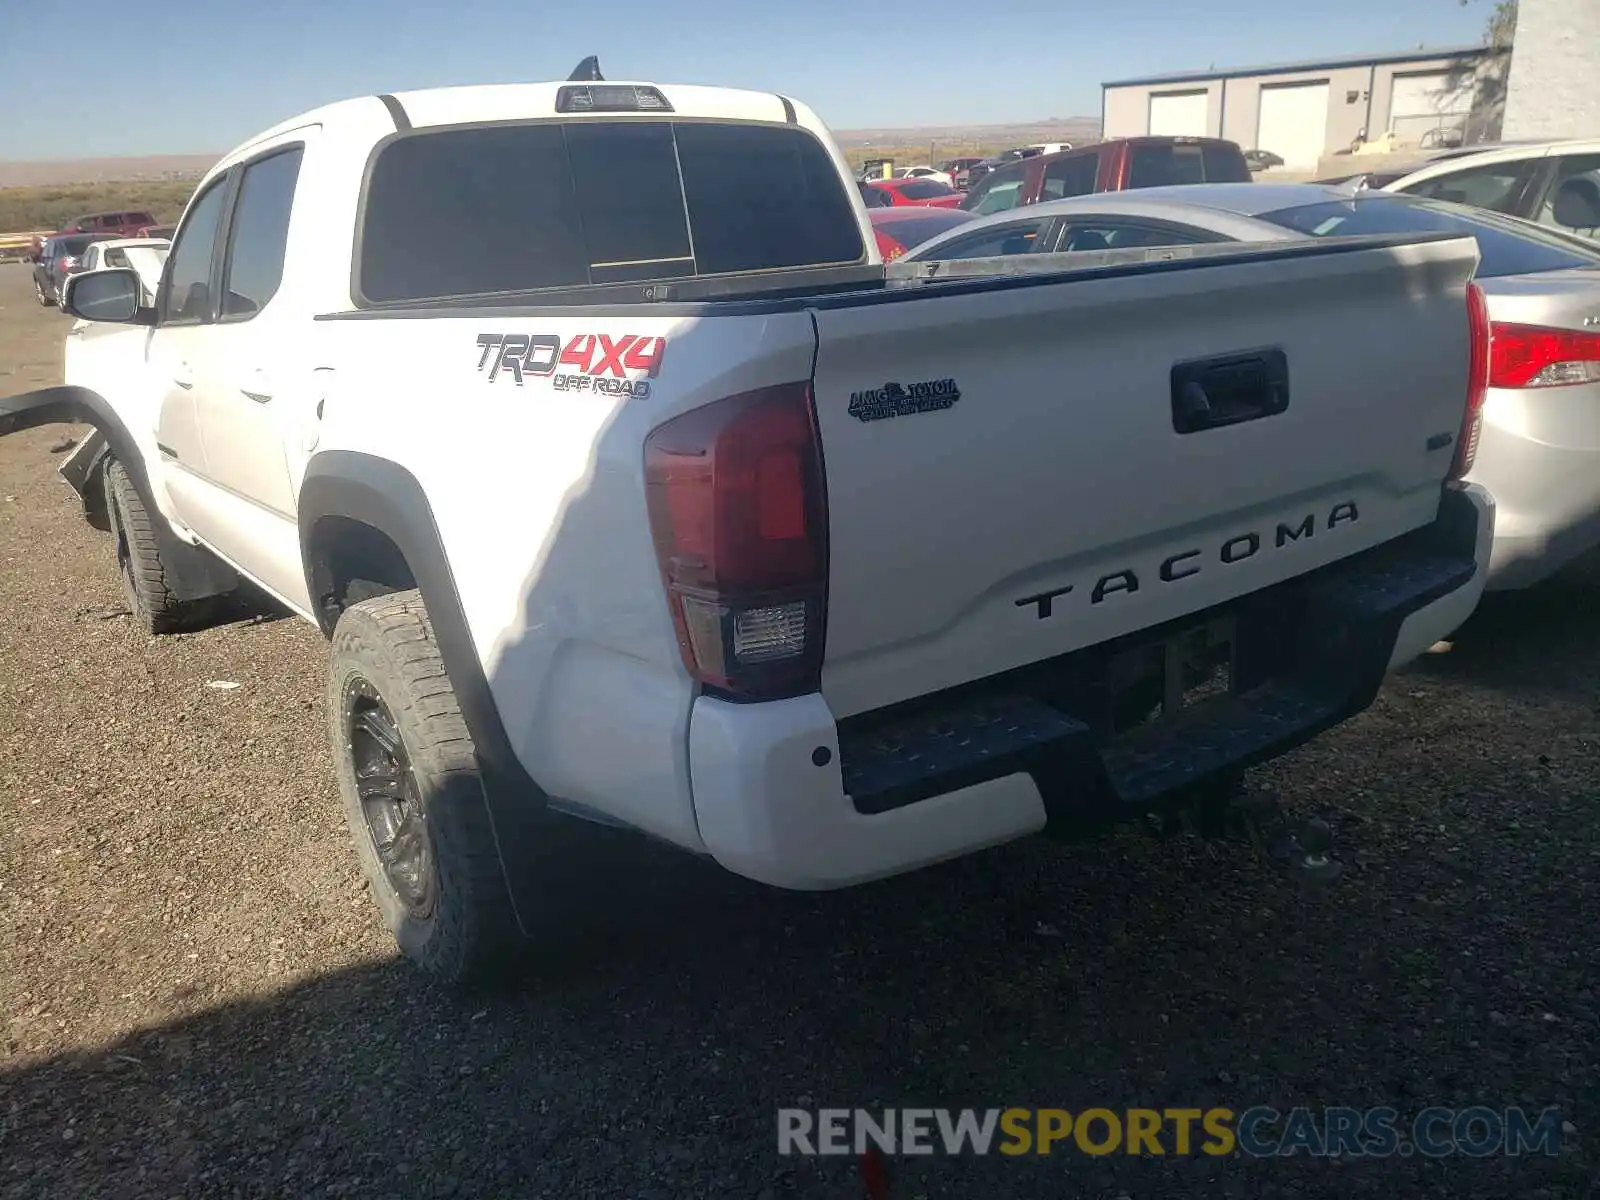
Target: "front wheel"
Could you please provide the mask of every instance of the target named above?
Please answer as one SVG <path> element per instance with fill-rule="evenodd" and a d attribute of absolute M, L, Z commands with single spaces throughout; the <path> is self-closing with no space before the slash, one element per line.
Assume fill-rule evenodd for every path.
<path fill-rule="evenodd" d="M 181 601 L 175 593 L 167 564 L 161 553 L 157 525 L 160 515 L 152 516 L 123 465 L 112 458 L 105 469 L 105 502 L 107 521 L 115 540 L 117 565 L 129 611 L 145 631 L 156 635 L 194 630 L 210 622 L 218 606 L 218 598 L 192 601 Z"/>
<path fill-rule="evenodd" d="M 518 957 L 520 938 L 493 834 L 475 748 L 441 658 L 431 623 L 418 591 L 412 589 L 359 602 L 342 612 L 333 636 L 328 701 L 331 736 L 342 802 L 361 866 L 386 922 L 405 955 L 433 976 L 451 984 L 476 983 L 502 972 Z"/>

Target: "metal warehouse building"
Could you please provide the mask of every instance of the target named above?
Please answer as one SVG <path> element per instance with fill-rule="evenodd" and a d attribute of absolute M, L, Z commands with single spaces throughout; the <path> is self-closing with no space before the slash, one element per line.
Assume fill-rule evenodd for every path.
<path fill-rule="evenodd" d="M 1103 83 L 1102 125 L 1105 138 L 1149 134 L 1224 137 L 1247 149 L 1259 149 L 1279 155 L 1289 169 L 1314 170 L 1322 157 L 1350 147 L 1364 133 L 1371 140 L 1393 131 L 1396 146 L 1445 145 L 1497 136 L 1499 132 L 1472 129 L 1479 77 L 1495 68 L 1501 56 L 1480 45 L 1298 62 L 1237 69 L 1198 71 Z"/>

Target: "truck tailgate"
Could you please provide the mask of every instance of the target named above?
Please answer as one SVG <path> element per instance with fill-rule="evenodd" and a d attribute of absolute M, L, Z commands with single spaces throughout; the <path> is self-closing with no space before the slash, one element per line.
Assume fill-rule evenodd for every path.
<path fill-rule="evenodd" d="M 1245 595 L 1381 543 L 1434 520 L 1466 400 L 1469 344 L 1465 290 L 1478 258 L 1471 238 L 1396 246 L 1274 247 L 1225 261 L 1178 261 L 1128 269 L 960 284 L 816 306 L 815 394 L 828 489 L 830 556 L 824 695 L 841 718 L 1105 641 Z"/>

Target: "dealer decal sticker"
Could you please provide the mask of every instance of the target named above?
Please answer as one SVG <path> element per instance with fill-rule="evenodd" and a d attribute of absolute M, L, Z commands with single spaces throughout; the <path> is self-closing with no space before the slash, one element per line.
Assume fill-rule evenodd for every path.
<path fill-rule="evenodd" d="M 475 341 L 479 349 L 478 370 L 492 383 L 504 376 L 521 386 L 529 379 L 548 378 L 557 392 L 587 392 L 604 396 L 644 399 L 649 397 L 652 383 L 661 369 L 667 339 L 661 336 L 580 334 L 565 341 L 550 334 L 479 334 Z"/>

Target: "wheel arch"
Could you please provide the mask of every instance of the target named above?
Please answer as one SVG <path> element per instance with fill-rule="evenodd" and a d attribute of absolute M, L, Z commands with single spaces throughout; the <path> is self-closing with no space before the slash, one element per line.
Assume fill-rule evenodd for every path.
<path fill-rule="evenodd" d="M 506 732 L 470 631 L 434 516 L 421 483 L 403 466 L 387 459 L 358 452 L 329 450 L 312 457 L 300 489 L 298 515 L 303 565 L 319 627 L 330 637 L 343 606 L 368 596 L 350 594 L 354 563 L 380 566 L 372 595 L 414 587 L 421 593 L 449 680 L 476 748 L 496 842 L 520 925 L 527 930 L 525 902 L 519 895 L 519 883 L 526 883 L 514 851 L 538 834 L 533 825 L 547 810 L 546 796 L 522 766 Z"/>
<path fill-rule="evenodd" d="M 81 386 L 60 385 L 0 399 L 0 436 L 48 424 L 74 423 L 91 425 L 105 441 L 110 457 L 121 463 L 147 512 L 160 514 L 140 448 L 113 406 L 101 394 Z M 188 602 L 229 594 L 240 585 L 235 571 L 211 554 L 180 539 L 162 515 L 155 519 L 158 549 L 169 575 L 169 586 L 176 599 Z"/>

